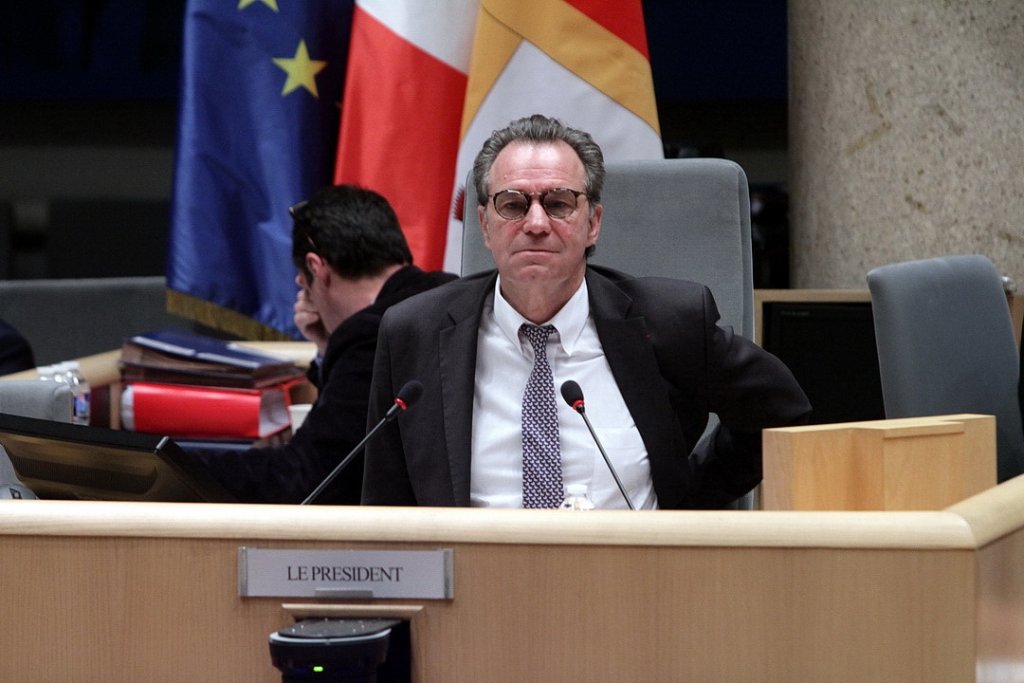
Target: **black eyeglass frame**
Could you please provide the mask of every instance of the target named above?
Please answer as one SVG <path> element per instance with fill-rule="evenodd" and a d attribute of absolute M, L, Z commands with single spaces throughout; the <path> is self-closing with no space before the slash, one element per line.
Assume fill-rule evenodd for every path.
<path fill-rule="evenodd" d="M 289 216 L 294 220 L 297 218 L 297 213 L 301 210 L 308 204 L 308 200 L 302 200 L 288 207 Z M 312 238 L 312 236 L 307 233 L 305 236 L 307 241 L 312 249 L 312 253 L 319 254 L 318 248 L 315 242 Z"/>
<path fill-rule="evenodd" d="M 569 218 L 579 209 L 579 196 L 587 197 L 587 192 L 560 187 L 543 191 L 530 193 L 509 189 L 500 191 L 490 195 L 489 199 L 498 215 L 507 220 L 517 220 L 526 216 L 532 206 L 534 198 L 538 198 L 540 204 L 546 214 L 551 218 L 562 220 Z M 508 194 L 526 198 L 526 207 L 520 215 L 509 216 L 502 213 L 497 202 L 497 196 Z M 563 192 L 570 193 L 573 197 L 572 209 L 563 215 L 556 215 L 551 212 L 545 202 L 548 195 Z"/>

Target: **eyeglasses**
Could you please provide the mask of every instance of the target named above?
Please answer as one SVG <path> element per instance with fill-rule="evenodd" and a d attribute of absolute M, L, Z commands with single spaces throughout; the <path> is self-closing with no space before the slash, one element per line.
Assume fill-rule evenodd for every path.
<path fill-rule="evenodd" d="M 288 207 L 288 211 L 291 218 L 296 218 L 296 214 L 308 204 L 308 200 L 302 200 L 293 205 Z"/>
<path fill-rule="evenodd" d="M 578 198 L 586 193 L 566 188 L 556 188 L 542 192 L 525 193 L 517 190 L 506 190 L 498 192 L 491 196 L 496 212 L 503 218 L 510 220 L 520 219 L 527 214 L 532 204 L 533 198 L 538 198 L 541 205 L 547 215 L 552 218 L 559 219 L 566 219 L 578 209 Z"/>

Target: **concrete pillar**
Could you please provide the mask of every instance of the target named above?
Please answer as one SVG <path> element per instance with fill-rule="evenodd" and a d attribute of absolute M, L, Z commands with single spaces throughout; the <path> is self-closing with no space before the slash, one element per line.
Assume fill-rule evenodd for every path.
<path fill-rule="evenodd" d="M 807 288 L 864 288 L 867 270 L 889 262 L 960 253 L 983 253 L 1024 289 L 1024 4 L 1019 0 L 789 0 L 789 117 L 792 286 Z"/>

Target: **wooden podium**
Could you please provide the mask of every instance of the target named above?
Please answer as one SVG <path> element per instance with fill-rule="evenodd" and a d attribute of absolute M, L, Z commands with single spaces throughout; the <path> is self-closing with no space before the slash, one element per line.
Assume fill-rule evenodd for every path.
<path fill-rule="evenodd" d="M 761 488 L 762 506 L 768 510 L 934 510 L 941 509 L 995 486 L 997 480 L 995 418 L 990 415 L 953 415 L 867 421 L 770 429 L 764 432 L 764 477 Z"/>
<path fill-rule="evenodd" d="M 766 503 L 789 510 L 688 512 L 682 511 L 562 511 L 270 506 L 0 500 L 0 581 L 9 623 L 0 642 L 0 681 L 281 681 L 269 655 L 268 635 L 306 616 L 395 617 L 409 621 L 413 681 L 420 683 L 531 681 L 760 681 L 986 683 L 1024 680 L 1024 476 L 995 487 L 991 418 L 956 416 L 931 424 L 834 425 L 766 433 Z M 288 550 L 452 550 L 454 594 L 445 599 L 291 599 L 240 596 L 239 548 Z M 910 490 L 944 498 L 907 503 Z M 932 469 L 928 487 L 908 466 Z M 966 490 L 938 486 L 955 478 Z"/>
<path fill-rule="evenodd" d="M 1024 477 L 942 510 L 901 512 L 660 512 L 354 508 L 34 501 L 0 501 L 0 579 L 9 621 L 0 645 L 0 679 L 72 681 L 280 681 L 269 657 L 268 635 L 303 615 L 396 616 L 410 621 L 413 679 L 419 683 L 473 681 L 712 681 L 947 682 L 1020 680 L 1024 657 Z M 238 597 L 239 546 L 276 549 L 452 549 L 454 562 L 454 597 L 440 600 L 292 600 Z"/>

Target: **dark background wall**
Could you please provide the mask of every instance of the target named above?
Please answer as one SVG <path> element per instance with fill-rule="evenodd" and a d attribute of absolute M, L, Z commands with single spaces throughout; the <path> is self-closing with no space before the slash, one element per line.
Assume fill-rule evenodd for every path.
<path fill-rule="evenodd" d="M 162 274 L 173 164 L 178 78 L 184 0 L 35 0 L 29 3 L 0 2 L 0 278 Z M 698 0 L 694 2 L 647 0 L 644 6 L 659 115 L 667 154 L 674 156 L 723 156 L 740 162 L 760 200 L 753 205 L 784 216 L 786 168 L 786 0 Z"/>

